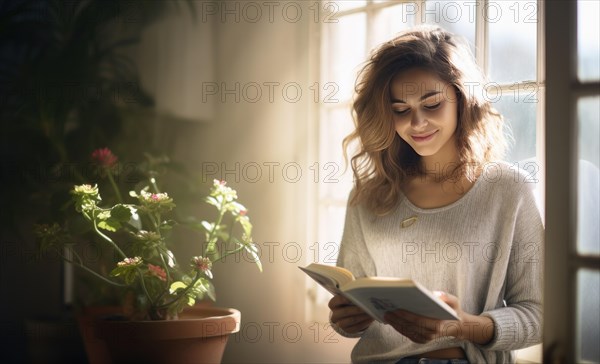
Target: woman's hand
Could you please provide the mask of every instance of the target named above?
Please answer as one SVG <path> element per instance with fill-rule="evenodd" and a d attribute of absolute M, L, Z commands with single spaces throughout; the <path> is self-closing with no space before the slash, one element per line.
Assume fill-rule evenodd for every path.
<path fill-rule="evenodd" d="M 336 295 L 330 300 L 328 305 L 332 312 L 330 321 L 346 332 L 352 334 L 360 332 L 367 329 L 374 320 L 360 308 L 344 297 L 340 295 Z"/>
<path fill-rule="evenodd" d="M 386 313 L 384 317 L 387 323 L 391 325 L 394 329 L 414 342 L 423 344 L 439 338 L 449 336 L 454 337 L 460 340 L 467 340 L 477 344 L 483 345 L 489 342 L 493 338 L 494 332 L 494 323 L 489 317 L 472 315 L 464 312 L 460 307 L 459 301 L 457 297 L 443 292 L 434 292 L 439 298 L 455 310 L 460 320 L 439 320 L 414 314 L 403 310 L 399 310 Z"/>

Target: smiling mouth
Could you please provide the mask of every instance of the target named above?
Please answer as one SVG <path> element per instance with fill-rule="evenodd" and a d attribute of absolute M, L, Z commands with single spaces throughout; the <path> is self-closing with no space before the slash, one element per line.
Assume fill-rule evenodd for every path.
<path fill-rule="evenodd" d="M 427 141 L 431 139 L 438 131 L 439 130 L 437 130 L 433 132 L 428 134 L 418 136 L 416 135 L 411 135 L 411 136 L 415 141 L 420 142 Z"/>

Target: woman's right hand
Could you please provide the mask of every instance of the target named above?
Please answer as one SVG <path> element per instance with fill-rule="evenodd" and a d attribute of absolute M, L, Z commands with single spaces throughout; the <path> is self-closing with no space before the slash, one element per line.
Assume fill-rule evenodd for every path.
<path fill-rule="evenodd" d="M 360 308 L 344 297 L 340 295 L 336 295 L 330 300 L 328 305 L 332 312 L 330 321 L 346 332 L 353 334 L 366 330 L 374 320 Z"/>

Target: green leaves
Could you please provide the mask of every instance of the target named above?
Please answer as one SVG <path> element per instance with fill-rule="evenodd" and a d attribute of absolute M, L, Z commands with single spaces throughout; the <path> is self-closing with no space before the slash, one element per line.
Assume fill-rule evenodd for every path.
<path fill-rule="evenodd" d="M 98 228 L 113 232 L 119 230 L 124 224 L 129 222 L 133 215 L 132 211 L 135 212 L 135 208 L 126 205 L 118 204 L 108 210 L 102 211 L 96 215 L 97 223 Z"/>
<path fill-rule="evenodd" d="M 188 276 L 184 276 L 181 281 L 177 281 L 171 284 L 168 292 L 172 295 L 179 295 L 179 297 L 169 309 L 172 313 L 181 312 L 186 304 L 192 307 L 198 299 L 203 299 L 206 294 L 211 300 L 216 301 L 216 296 L 214 286 L 211 281 L 203 277 L 200 277 L 193 280 Z"/>
<path fill-rule="evenodd" d="M 253 243 L 247 243 L 245 244 L 244 245 L 244 249 L 250 254 L 254 261 L 257 265 L 260 272 L 262 272 L 262 265 L 260 260 L 260 256 L 258 254 L 258 250 L 257 246 Z"/>
<path fill-rule="evenodd" d="M 72 244 L 73 240 L 72 236 L 59 225 L 55 223 L 51 225 L 44 224 L 40 225 L 34 225 L 34 232 L 36 239 L 40 244 L 40 248 L 44 251 L 60 248 L 67 244 Z"/>
<path fill-rule="evenodd" d="M 242 227 L 244 231 L 243 240 L 246 241 L 251 241 L 252 227 L 252 225 L 249 220 L 248 216 L 243 215 L 245 216 L 238 216 L 236 220 L 239 222 Z"/>
<path fill-rule="evenodd" d="M 109 274 L 135 289 L 147 304 L 141 308 L 157 314 L 149 314 L 153 318 L 162 318 L 166 309 L 173 317 L 186 306 L 195 304 L 197 300 L 207 298 L 216 300 L 212 269 L 213 263 L 233 254 L 248 253 L 262 272 L 258 248 L 252 241 L 252 225 L 245 206 L 237 201 L 237 192 L 221 181 L 215 181 L 206 202 L 218 209 L 216 220 L 189 219 L 181 222 L 172 211 L 176 206 L 171 197 L 160 191 L 154 177 L 149 177 L 150 184 L 137 193 L 132 191 L 129 195 L 136 199 L 135 204 L 119 203 L 110 207 L 100 207 L 101 200 L 97 185 L 78 185 L 71 191 L 76 209 L 81 213 L 80 221 L 74 220 L 69 224 L 75 230 L 85 233 L 91 231 L 85 229 L 83 222 L 110 247 L 123 258 Z M 203 238 L 201 255 L 193 257 L 185 271 L 177 263 L 174 255 L 167 244 L 173 227 L 180 224 L 192 227 Z M 44 247 L 58 248 L 73 242 L 73 238 L 60 225 L 39 226 L 35 232 Z M 118 232 L 125 230 L 126 234 L 106 234 L 102 231 Z"/>
<path fill-rule="evenodd" d="M 89 212 L 96 208 L 97 204 L 101 201 L 97 185 L 92 186 L 88 184 L 81 185 L 75 185 L 71 193 L 77 212 Z"/>
<path fill-rule="evenodd" d="M 139 195 L 134 191 L 130 191 L 130 196 L 134 197 L 138 199 L 140 203 L 140 209 L 149 213 L 162 213 L 170 211 L 176 206 L 173 201 L 173 199 L 169 197 L 167 193 L 151 193 L 146 190 L 141 190 Z"/>
<path fill-rule="evenodd" d="M 142 256 L 144 259 L 149 260 L 158 256 L 158 254 L 167 255 L 167 249 L 163 237 L 159 233 L 151 231 L 141 230 L 133 235 L 133 240 L 130 244 L 130 249 L 133 254 Z"/>
<path fill-rule="evenodd" d="M 238 252 L 243 249 L 247 251 L 256 263 L 262 273 L 262 266 L 256 245 L 252 241 L 252 225 L 247 214 L 247 210 L 244 205 L 236 201 L 237 197 L 237 192 L 231 188 L 226 186 L 226 182 L 222 181 L 214 180 L 212 188 L 209 195 L 205 200 L 208 204 L 215 206 L 219 211 L 219 216 L 216 223 L 212 223 L 202 220 L 201 225 L 205 231 L 205 246 L 204 256 L 210 257 L 213 262 L 221 259 L 227 256 Z M 222 223 L 226 215 L 231 215 L 232 225 L 229 229 L 227 225 Z M 242 230 L 239 240 L 234 233 L 234 228 L 236 224 L 240 226 Z M 218 248 L 227 249 L 228 244 L 234 244 L 238 249 L 222 252 Z M 224 244 L 217 244 L 221 241 Z"/>
<path fill-rule="evenodd" d="M 135 257 L 133 258 L 126 258 L 122 261 L 118 263 L 116 267 L 110 272 L 110 275 L 114 277 L 120 277 L 126 284 L 131 285 L 136 279 L 139 275 L 138 271 L 142 264 L 142 259 L 139 257 Z"/>
<path fill-rule="evenodd" d="M 175 281 L 177 282 L 173 282 L 170 287 L 170 292 L 171 294 L 175 294 L 177 290 L 187 288 L 187 285 L 184 283 L 180 281 Z"/>

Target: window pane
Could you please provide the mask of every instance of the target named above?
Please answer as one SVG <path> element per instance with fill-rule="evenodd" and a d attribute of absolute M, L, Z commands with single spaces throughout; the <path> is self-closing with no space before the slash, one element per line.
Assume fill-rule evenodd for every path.
<path fill-rule="evenodd" d="M 350 15 L 339 17 L 339 22 L 335 23 L 329 24 L 330 35 L 328 39 L 326 51 L 327 59 L 324 63 L 326 71 L 326 82 L 334 82 L 340 91 L 335 93 L 340 101 L 351 99 L 354 83 L 360 66 L 366 57 L 366 13 L 359 13 Z"/>
<path fill-rule="evenodd" d="M 518 81 L 536 81 L 536 59 L 537 9 L 535 1 L 490 1 L 484 12 L 484 16 L 489 22 L 489 74 L 492 81 L 503 83 L 510 83 Z"/>
<path fill-rule="evenodd" d="M 415 23 L 414 12 L 410 10 L 415 7 L 415 4 L 402 4 L 383 8 L 379 10 L 374 17 L 372 24 L 377 25 L 373 27 L 372 26 L 374 46 L 376 46 L 383 42 L 390 40 L 396 33 L 414 26 Z"/>
<path fill-rule="evenodd" d="M 352 172 L 350 168 L 344 173 L 344 164 L 342 152 L 342 140 L 352 131 L 354 127 L 349 108 L 339 107 L 328 111 L 326 119 L 320 123 L 320 130 L 319 134 L 320 138 L 320 157 L 319 166 L 311 172 L 318 173 L 319 195 L 320 200 L 331 199 L 345 202 L 352 187 Z M 349 153 L 349 159 L 353 155 Z"/>
<path fill-rule="evenodd" d="M 520 95 L 516 90 L 509 92 L 504 92 L 497 102 L 494 98 L 490 97 L 494 107 L 503 115 L 505 121 L 506 133 L 510 142 L 507 152 L 506 160 L 512 162 L 532 161 L 536 156 L 536 107 L 537 102 L 535 94 L 526 92 Z"/>
<path fill-rule="evenodd" d="M 578 362 L 595 363 L 600 362 L 600 337 L 599 333 L 600 327 L 600 291 L 600 272 L 586 269 L 582 269 L 578 271 L 577 284 L 577 296 L 578 304 L 577 310 L 578 314 L 577 321 L 577 350 Z"/>
<path fill-rule="evenodd" d="M 312 261 L 330 265 L 335 265 L 339 251 L 340 244 L 343 231 L 345 216 L 346 206 L 345 202 L 339 205 L 321 205 L 319 211 L 322 223 L 319 224 L 318 243 L 311 247 L 310 251 Z"/>
<path fill-rule="evenodd" d="M 435 1 L 429 0 L 425 2 L 425 22 L 429 24 L 436 24 L 449 31 L 455 34 L 465 37 L 471 48 L 472 53 L 475 54 L 475 2 L 459 2 L 452 0 Z"/>
<path fill-rule="evenodd" d="M 342 11 L 349 10 L 365 6 L 366 4 L 366 0 L 338 0 L 334 1 L 325 1 L 323 5 L 328 6 L 329 3 L 333 3 L 337 7 L 336 11 Z"/>
<path fill-rule="evenodd" d="M 345 204 L 336 206 L 321 204 L 319 208 L 319 215 L 320 219 L 318 237 L 318 241 L 309 246 L 308 251 L 311 256 L 309 262 L 316 262 L 329 265 L 335 265 L 339 251 L 344 224 L 345 214 Z M 316 285 L 315 300 L 316 304 L 326 305 L 331 298 L 331 294 L 319 285 Z"/>
<path fill-rule="evenodd" d="M 577 237 L 578 251 L 582 254 L 600 254 L 600 219 L 600 204 L 599 200 L 600 188 L 599 168 L 600 164 L 600 148 L 599 144 L 600 126 L 600 97 L 587 97 L 579 100 L 577 105 L 578 117 L 578 161 L 578 218 Z"/>
<path fill-rule="evenodd" d="M 577 38 L 578 56 L 578 75 L 581 81 L 585 81 L 596 80 L 600 79 L 600 23 L 598 19 L 598 14 L 600 14 L 600 1 L 594 0 L 580 1 L 578 3 L 578 34 Z"/>

